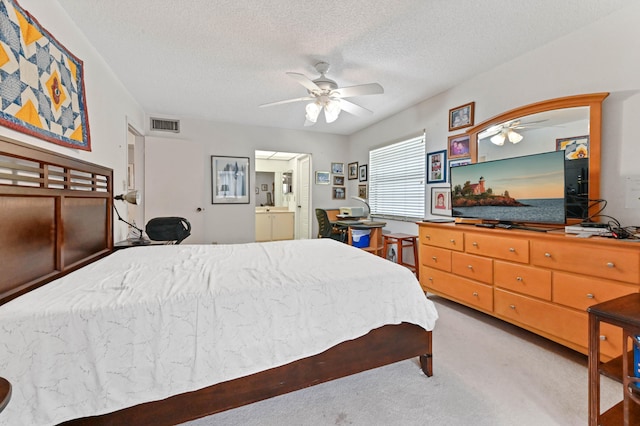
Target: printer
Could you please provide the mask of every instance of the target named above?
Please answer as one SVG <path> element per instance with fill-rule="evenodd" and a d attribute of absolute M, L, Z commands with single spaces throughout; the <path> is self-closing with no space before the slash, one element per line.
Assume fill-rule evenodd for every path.
<path fill-rule="evenodd" d="M 365 216 L 365 211 L 364 207 L 340 207 L 339 210 L 339 216 L 357 217 L 361 217 Z"/>

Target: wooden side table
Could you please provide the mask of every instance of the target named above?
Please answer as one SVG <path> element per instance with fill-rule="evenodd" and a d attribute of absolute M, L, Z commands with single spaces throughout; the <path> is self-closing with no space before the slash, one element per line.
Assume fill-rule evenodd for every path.
<path fill-rule="evenodd" d="M 419 277 L 417 241 L 417 236 L 401 233 L 393 233 L 389 234 L 382 234 L 383 241 L 383 257 L 386 257 L 388 252 L 388 246 L 395 244 L 397 248 L 397 263 L 408 268 L 415 273 L 417 279 Z M 410 264 L 403 261 L 403 248 L 412 247 L 414 256 L 414 263 Z"/>
<path fill-rule="evenodd" d="M 640 335 L 640 293 L 635 293 L 601 303 L 588 308 L 589 318 L 589 426 L 608 425 L 640 425 L 640 386 L 640 379 L 634 375 L 633 353 L 632 349 L 637 340 L 630 347 L 628 343 L 636 335 Z M 606 363 L 600 363 L 600 322 L 606 322 L 623 329 L 623 345 L 622 355 Z M 600 373 L 622 382 L 623 386 L 623 401 L 601 414 L 600 409 Z"/>

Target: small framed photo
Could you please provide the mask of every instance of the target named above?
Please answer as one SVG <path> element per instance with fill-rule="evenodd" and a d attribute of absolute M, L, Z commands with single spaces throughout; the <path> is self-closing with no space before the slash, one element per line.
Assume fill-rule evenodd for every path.
<path fill-rule="evenodd" d="M 432 215 L 443 216 L 452 216 L 451 201 L 451 192 L 450 187 L 431 187 L 431 207 L 430 212 Z"/>
<path fill-rule="evenodd" d="M 470 156 L 470 136 L 466 134 L 460 134 L 458 135 L 450 136 L 448 139 L 448 159 L 464 158 Z"/>
<path fill-rule="evenodd" d="M 334 175 L 333 178 L 333 185 L 337 185 L 344 186 L 344 176 L 338 175 Z"/>
<path fill-rule="evenodd" d="M 565 159 L 570 160 L 585 158 L 589 158 L 589 135 L 582 136 L 556 139 L 556 151 L 565 150 Z"/>
<path fill-rule="evenodd" d="M 427 183 L 439 183 L 446 182 L 447 158 L 447 153 L 446 149 L 441 151 L 433 152 L 427 154 Z"/>
<path fill-rule="evenodd" d="M 474 122 L 474 108 L 475 102 L 470 102 L 470 103 L 453 108 L 449 110 L 449 131 L 455 130 L 472 126 Z"/>
<path fill-rule="evenodd" d="M 212 204 L 248 204 L 250 195 L 249 184 L 250 177 L 249 162 L 249 157 L 211 156 Z"/>
<path fill-rule="evenodd" d="M 471 159 L 469 158 L 460 158 L 462 159 L 450 160 L 449 163 L 449 167 L 451 168 L 471 164 Z"/>
<path fill-rule="evenodd" d="M 315 184 L 330 184 L 330 172 L 320 171 L 316 171 L 315 174 Z"/>
<path fill-rule="evenodd" d="M 340 163 L 334 162 L 332 163 L 331 164 L 331 172 L 334 174 L 338 174 L 343 175 L 344 173 L 344 163 Z"/>
<path fill-rule="evenodd" d="M 368 177 L 367 166 L 366 164 L 359 166 L 359 181 L 362 182 L 366 182 Z"/>
<path fill-rule="evenodd" d="M 358 177 L 358 162 L 353 162 L 348 164 L 348 179 L 350 180 L 357 179 Z"/>
<path fill-rule="evenodd" d="M 338 200 L 342 200 L 346 199 L 346 191 L 344 187 L 333 187 L 332 190 L 332 198 Z"/>
<path fill-rule="evenodd" d="M 361 184 L 359 185 L 358 186 L 358 197 L 365 199 L 369 198 L 368 197 L 367 190 L 367 185 L 365 184 Z"/>
<path fill-rule="evenodd" d="M 264 191 L 268 191 L 268 184 L 261 184 L 261 190 Z"/>
<path fill-rule="evenodd" d="M 255 189 L 255 193 L 257 196 L 260 192 L 259 186 L 258 188 L 256 185 Z"/>

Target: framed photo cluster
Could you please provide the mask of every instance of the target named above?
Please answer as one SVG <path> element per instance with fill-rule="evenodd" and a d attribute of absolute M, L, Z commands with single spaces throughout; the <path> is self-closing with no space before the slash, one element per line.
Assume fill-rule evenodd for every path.
<path fill-rule="evenodd" d="M 336 162 L 331 162 L 331 171 L 333 175 L 332 182 L 333 185 L 332 190 L 332 199 L 346 199 L 346 194 L 344 170 L 344 163 Z"/>

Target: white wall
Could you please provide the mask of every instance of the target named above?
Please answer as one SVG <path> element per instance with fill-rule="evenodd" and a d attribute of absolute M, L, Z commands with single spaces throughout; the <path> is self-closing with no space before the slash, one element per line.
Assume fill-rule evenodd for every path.
<path fill-rule="evenodd" d="M 349 161 L 368 162 L 368 149 L 397 140 L 400 136 L 418 134 L 426 127 L 427 152 L 446 149 L 447 137 L 455 133 L 448 132 L 448 110 L 453 107 L 475 101 L 475 123 L 481 122 L 508 110 L 538 101 L 565 96 L 598 92 L 611 92 L 603 104 L 603 116 L 601 196 L 609 201 L 604 214 L 617 218 L 623 226 L 640 225 L 640 208 L 625 208 L 624 182 L 627 175 L 640 175 L 638 164 L 640 149 L 637 126 L 640 113 L 640 39 L 637 35 L 637 26 L 640 21 L 640 2 L 634 2 L 630 6 L 587 27 L 460 84 L 456 87 L 350 136 Z M 395 232 L 417 232 L 416 224 L 389 223 L 387 228 Z M 352 193 L 357 190 L 357 183 L 349 180 L 349 189 Z"/>
<path fill-rule="evenodd" d="M 119 82 L 103 60 L 56 2 L 36 0 L 21 0 L 20 5 L 37 19 L 41 25 L 72 53 L 84 62 L 85 89 L 92 150 L 88 152 L 59 146 L 0 126 L 0 135 L 115 169 L 114 170 L 114 192 L 119 193 L 126 191 L 127 161 L 127 122 L 141 130 L 144 116 L 141 108 Z M 122 226 L 116 224 L 116 231 L 114 237 L 116 241 L 126 238 L 126 225 Z M 126 217 L 127 207 L 123 204 L 118 206 L 121 216 Z"/>
<path fill-rule="evenodd" d="M 255 195 L 253 190 L 255 181 L 255 150 L 267 150 L 304 153 L 312 154 L 312 171 L 318 170 L 329 171 L 331 162 L 344 162 L 347 156 L 347 137 L 339 135 L 331 135 L 309 132 L 260 127 L 244 126 L 227 123 L 218 123 L 180 117 L 181 125 L 181 133 L 176 135 L 162 132 L 148 131 L 148 135 L 156 137 L 177 138 L 201 142 L 204 146 L 205 154 L 202 165 L 208 178 L 205 183 L 205 193 L 203 199 L 208 200 L 208 204 L 205 209 L 205 241 L 221 243 L 255 242 Z M 251 170 L 250 185 L 250 204 L 239 204 L 211 205 L 210 155 L 249 157 Z M 331 187 L 326 185 L 312 185 L 312 207 L 336 208 L 344 203 L 331 199 Z M 313 235 L 317 235 L 317 224 L 313 215 Z"/>

